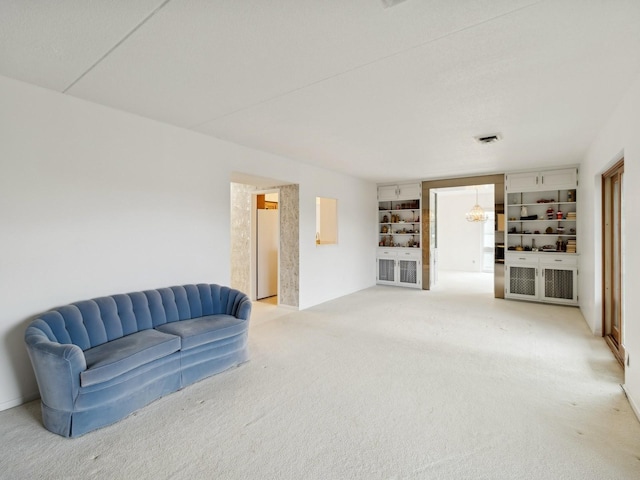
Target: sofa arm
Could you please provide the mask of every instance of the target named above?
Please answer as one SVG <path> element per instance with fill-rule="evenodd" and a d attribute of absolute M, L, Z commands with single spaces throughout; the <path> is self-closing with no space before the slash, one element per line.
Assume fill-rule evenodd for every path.
<path fill-rule="evenodd" d="M 251 312 L 252 306 L 250 299 L 246 294 L 238 290 L 226 287 L 223 287 L 223 292 L 226 288 L 228 295 L 226 305 L 226 311 L 221 312 L 228 315 L 232 315 L 239 319 L 245 320 L 249 320 Z"/>
<path fill-rule="evenodd" d="M 72 410 L 79 391 L 80 377 L 80 372 L 86 370 L 86 362 L 83 351 L 77 345 L 69 344 L 62 344 L 52 341 L 40 330 L 34 327 L 29 327 L 25 335 L 25 340 L 36 378 L 42 401 L 46 405 L 53 409 L 65 411 Z"/>
<path fill-rule="evenodd" d="M 237 318 L 245 320 L 249 320 L 252 308 L 252 304 L 248 297 L 243 293 L 244 297 L 240 302 L 237 307 L 236 311 L 234 314 Z"/>

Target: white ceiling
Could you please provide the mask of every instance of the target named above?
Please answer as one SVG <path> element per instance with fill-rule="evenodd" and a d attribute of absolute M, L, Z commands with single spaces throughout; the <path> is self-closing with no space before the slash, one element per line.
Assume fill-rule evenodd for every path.
<path fill-rule="evenodd" d="M 435 178 L 578 163 L 600 127 L 640 72 L 640 0 L 409 0 L 398 2 L 375 0 L 104 0 L 100 1 L 72 0 L 43 1 L 4 0 L 0 1 L 0 74 L 67 94 L 269 152 L 376 181 Z M 501 142 L 484 146 L 473 141 L 473 136 L 498 132 L 505 136 Z"/>

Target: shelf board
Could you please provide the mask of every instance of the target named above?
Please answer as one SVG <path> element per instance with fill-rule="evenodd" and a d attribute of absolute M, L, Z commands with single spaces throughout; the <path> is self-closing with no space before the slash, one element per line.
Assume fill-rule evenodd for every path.
<path fill-rule="evenodd" d="M 414 208 L 412 209 L 409 208 L 405 209 L 379 209 L 379 212 L 401 212 L 414 211 L 418 211 L 421 209 L 419 208 Z"/>
<path fill-rule="evenodd" d="M 535 236 L 562 237 L 576 237 L 576 234 L 569 234 L 549 233 L 550 234 L 545 233 L 541 233 L 537 234 L 533 233 L 510 233 L 507 235 L 512 236 Z"/>
<path fill-rule="evenodd" d="M 542 202 L 540 203 L 536 202 L 534 203 L 526 203 L 508 204 L 507 207 L 512 207 L 533 206 L 558 205 L 565 205 L 563 204 L 572 205 L 576 205 L 577 202 Z"/>
<path fill-rule="evenodd" d="M 507 223 L 512 223 L 533 222 L 576 222 L 576 220 L 572 219 L 546 219 L 540 220 L 541 219 L 536 219 L 534 220 L 507 220 Z"/>

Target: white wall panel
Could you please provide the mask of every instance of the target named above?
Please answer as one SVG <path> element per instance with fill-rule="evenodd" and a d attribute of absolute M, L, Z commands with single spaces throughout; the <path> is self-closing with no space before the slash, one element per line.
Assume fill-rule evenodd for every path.
<path fill-rule="evenodd" d="M 315 281 L 301 283 L 301 290 L 330 285 L 325 291 L 304 293 L 306 307 L 374 284 L 373 250 L 364 255 L 361 247 L 372 241 L 376 218 L 366 214 L 375 203 L 375 185 L 303 165 L 284 159 L 15 81 L 0 76 L 0 216 L 2 223 L 0 248 L 0 409 L 8 408 L 38 394 L 22 338 L 29 318 L 56 306 L 93 297 L 193 282 L 230 283 L 230 175 L 232 170 L 301 184 L 301 205 L 309 203 L 313 211 L 301 210 L 301 224 L 315 229 L 315 197 L 324 181 L 331 183 L 331 197 L 344 198 L 353 205 L 345 210 L 344 219 L 356 218 L 345 228 L 338 261 L 344 260 L 350 271 L 336 280 L 334 271 L 314 249 L 300 252 L 300 274 Z M 314 246 L 314 232 L 304 234 Z"/>

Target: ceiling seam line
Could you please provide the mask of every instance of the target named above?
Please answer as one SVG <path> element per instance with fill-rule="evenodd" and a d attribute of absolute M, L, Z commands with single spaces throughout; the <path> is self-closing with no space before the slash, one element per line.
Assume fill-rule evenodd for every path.
<path fill-rule="evenodd" d="M 390 54 L 363 64 L 358 65 L 349 69 L 294 89 L 273 96 L 255 103 L 187 127 L 190 129 L 195 129 L 214 121 L 248 110 L 254 107 L 268 103 L 272 101 L 303 90 L 320 84 L 327 81 L 392 58 L 397 56 L 439 41 L 463 32 L 532 7 L 546 2 L 548 0 L 539 0 L 521 7 L 487 19 L 483 21 L 464 27 L 427 41 Z"/>
<path fill-rule="evenodd" d="M 88 74 L 113 52 L 135 33 L 140 28 L 157 13 L 168 4 L 172 0 L 165 0 L 142 20 L 131 30 L 96 61 L 61 92 L 66 93 Z"/>

